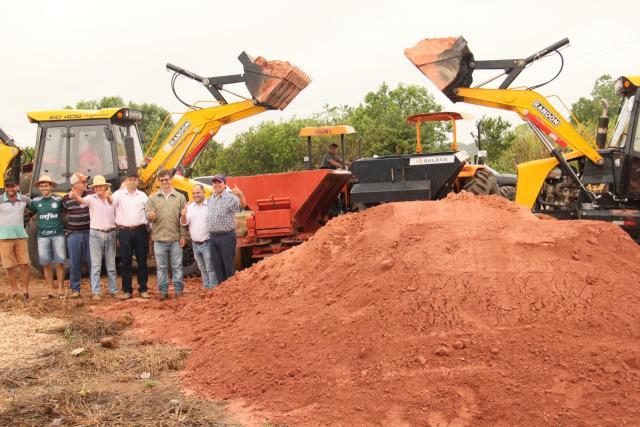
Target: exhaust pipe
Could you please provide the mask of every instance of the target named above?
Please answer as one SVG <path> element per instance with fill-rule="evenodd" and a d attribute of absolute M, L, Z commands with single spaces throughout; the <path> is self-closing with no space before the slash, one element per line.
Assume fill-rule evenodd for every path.
<path fill-rule="evenodd" d="M 601 100 L 603 108 L 602 114 L 598 119 L 596 139 L 596 146 L 600 149 L 604 149 L 606 145 L 608 128 L 609 121 L 608 112 L 609 105 L 607 100 L 603 99 Z"/>

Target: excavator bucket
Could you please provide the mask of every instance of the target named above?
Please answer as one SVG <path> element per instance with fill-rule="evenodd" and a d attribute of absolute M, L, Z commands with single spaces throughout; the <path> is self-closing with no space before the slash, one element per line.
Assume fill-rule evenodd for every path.
<path fill-rule="evenodd" d="M 411 48 L 405 49 L 405 56 L 450 99 L 455 103 L 458 99 L 455 93 L 455 88 L 462 87 L 469 87 L 473 81 L 472 77 L 474 57 L 467 45 L 466 40 L 462 37 L 423 39 Z"/>
<path fill-rule="evenodd" d="M 244 67 L 245 81 L 247 87 L 252 97 L 262 104 L 269 106 L 271 108 L 283 110 L 311 81 L 311 78 L 299 68 L 285 61 L 268 61 L 262 57 L 254 58 L 243 52 L 238 58 Z"/>

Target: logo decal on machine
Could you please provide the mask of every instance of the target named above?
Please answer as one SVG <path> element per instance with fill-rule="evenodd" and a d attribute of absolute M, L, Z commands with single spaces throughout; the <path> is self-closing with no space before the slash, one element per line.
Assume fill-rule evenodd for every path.
<path fill-rule="evenodd" d="M 409 161 L 409 165 L 412 166 L 429 164 L 433 164 L 454 163 L 454 155 L 439 155 L 437 156 L 413 157 Z"/>
<path fill-rule="evenodd" d="M 605 192 L 606 188 L 606 184 L 602 183 L 598 184 L 588 184 L 584 187 L 588 188 L 586 189 L 593 192 L 600 193 Z"/>
<path fill-rule="evenodd" d="M 170 152 L 172 148 L 180 139 L 186 132 L 189 128 L 191 125 L 190 121 L 186 120 L 183 124 L 178 130 L 176 133 L 167 144 L 164 148 L 165 153 L 166 152 Z"/>
<path fill-rule="evenodd" d="M 534 109 L 535 107 L 543 116 L 546 119 L 550 122 L 555 126 L 557 126 L 560 124 L 560 120 L 552 113 L 540 102 L 536 100 L 536 101 L 533 102 Z"/>

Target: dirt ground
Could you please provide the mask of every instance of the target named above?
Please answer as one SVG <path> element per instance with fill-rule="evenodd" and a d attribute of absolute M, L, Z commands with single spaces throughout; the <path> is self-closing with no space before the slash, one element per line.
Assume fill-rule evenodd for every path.
<path fill-rule="evenodd" d="M 439 202 L 391 204 L 334 219 L 306 243 L 241 272 L 211 293 L 203 293 L 196 278 L 187 282 L 185 297 L 166 301 L 134 299 L 130 301 L 40 300 L 43 288 L 35 286 L 33 303 L 4 302 L 5 325 L 21 314 L 38 320 L 26 322 L 31 340 L 44 334 L 48 349 L 32 351 L 24 365 L 15 362 L 20 348 L 4 344 L 0 351 L 16 367 L 0 374 L 0 425 L 223 425 L 358 426 L 362 425 L 497 426 L 636 426 L 640 414 L 640 248 L 613 224 L 584 221 L 566 222 L 540 219 L 504 199 L 463 195 Z M 106 348 L 97 342 L 103 337 L 117 337 L 117 348 Z M 69 353 L 78 347 L 86 349 L 77 357 Z"/>
<path fill-rule="evenodd" d="M 31 288 L 32 302 L 25 303 L 7 298 L 8 289 L 4 283 L 0 291 L 0 425 L 23 426 L 66 425 L 135 426 L 225 426 L 241 425 L 240 421 L 228 415 L 228 403 L 200 399 L 184 392 L 179 375 L 191 350 L 181 347 L 151 343 L 129 335 L 127 330 L 132 320 L 124 310 L 113 322 L 99 319 L 90 314 L 90 308 L 99 305 L 116 305 L 120 303 L 110 299 L 94 301 L 89 298 L 89 292 L 80 300 L 63 299 L 41 300 L 47 291 L 42 279 L 34 278 Z M 196 292 L 188 286 L 186 292 Z M 73 355 L 74 350 L 81 354 Z"/>

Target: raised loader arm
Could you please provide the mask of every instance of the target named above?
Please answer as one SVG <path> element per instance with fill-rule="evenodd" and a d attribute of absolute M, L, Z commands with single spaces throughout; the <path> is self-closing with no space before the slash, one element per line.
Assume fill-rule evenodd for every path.
<path fill-rule="evenodd" d="M 580 188 L 585 196 L 590 199 L 592 195 L 586 189 L 566 160 L 554 144 L 564 147 L 568 147 L 584 155 L 596 165 L 602 165 L 603 159 L 591 143 L 584 139 L 580 133 L 549 103 L 548 99 L 530 88 L 524 89 L 507 89 L 525 67 L 535 61 L 558 50 L 570 42 L 566 38 L 526 58 L 484 61 L 476 61 L 463 37 L 455 38 L 425 39 L 405 51 L 407 58 L 453 102 L 463 102 L 515 112 L 528 124 L 565 171 Z M 471 88 L 473 70 L 501 69 L 506 76 L 498 89 Z"/>
<path fill-rule="evenodd" d="M 210 77 L 206 78 L 171 64 L 167 64 L 167 68 L 175 73 L 174 80 L 178 74 L 197 81 L 204 85 L 220 105 L 206 108 L 191 106 L 187 112 L 183 114 L 166 138 L 161 144 L 157 152 L 149 162 L 140 169 L 139 173 L 142 187 L 149 189 L 154 185 L 155 177 L 160 169 L 171 169 L 179 167 L 186 167 L 194 163 L 207 144 L 223 125 L 237 121 L 271 109 L 283 109 L 312 81 L 303 71 L 287 62 L 281 61 L 268 61 L 261 57 L 255 59 L 243 52 L 238 58 L 244 67 L 244 74 Z M 223 97 L 224 85 L 244 82 L 252 99 L 230 103 Z"/>

